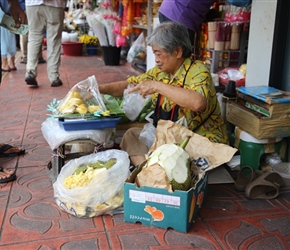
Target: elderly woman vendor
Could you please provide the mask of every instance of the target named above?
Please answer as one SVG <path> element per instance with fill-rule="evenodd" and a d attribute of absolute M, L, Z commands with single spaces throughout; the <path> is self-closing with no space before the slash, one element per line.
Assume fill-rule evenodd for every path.
<path fill-rule="evenodd" d="M 176 121 L 185 116 L 189 129 L 198 134 L 207 137 L 211 142 L 228 143 L 226 128 L 220 109 L 211 75 L 207 67 L 200 61 L 191 61 L 191 55 L 192 47 L 186 27 L 179 23 L 173 22 L 164 22 L 155 28 L 152 33 L 147 39 L 147 44 L 152 47 L 155 58 L 156 66 L 144 73 L 138 76 L 131 76 L 127 81 L 123 81 L 100 85 L 100 93 L 116 96 L 122 96 L 125 88 L 131 83 L 136 85 L 129 92 L 139 91 L 143 97 L 152 94 L 152 100 L 155 108 L 154 113 L 154 124 L 156 125 L 159 119 Z M 130 156 L 132 162 L 135 166 L 143 162 L 148 149 L 139 139 L 140 128 L 131 128 L 125 133 L 121 146 L 123 150 L 127 151 Z"/>

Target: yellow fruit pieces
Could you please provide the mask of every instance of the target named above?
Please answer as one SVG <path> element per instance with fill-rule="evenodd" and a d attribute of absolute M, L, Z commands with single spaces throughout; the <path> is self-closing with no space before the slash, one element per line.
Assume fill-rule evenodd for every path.
<path fill-rule="evenodd" d="M 81 172 L 78 174 L 74 174 L 67 177 L 64 182 L 64 186 L 68 189 L 72 189 L 78 187 L 87 187 L 90 182 L 96 175 L 98 172 L 93 169 L 95 168 L 91 167 L 88 167 L 85 172 Z"/>
<path fill-rule="evenodd" d="M 87 114 L 88 112 L 92 114 L 97 111 L 101 110 L 101 106 L 97 105 L 86 105 L 81 95 L 78 91 L 72 91 L 70 94 L 63 102 L 60 106 L 59 108 L 59 112 L 63 114 L 72 114 L 77 113 L 83 115 L 83 114 Z"/>
<path fill-rule="evenodd" d="M 79 105 L 78 105 L 75 110 L 77 113 L 82 114 L 86 114 L 87 112 L 87 108 L 85 104 L 83 103 Z"/>
<path fill-rule="evenodd" d="M 93 113 L 98 111 L 102 109 L 101 108 L 99 105 L 89 105 L 87 109 L 89 113 Z"/>
<path fill-rule="evenodd" d="M 116 164 L 117 160 L 116 158 L 111 158 L 107 161 L 102 161 L 98 160 L 98 161 L 94 163 L 90 163 L 86 165 L 79 166 L 71 175 L 65 178 L 64 182 L 64 186 L 68 189 L 72 189 L 78 187 L 84 187 L 88 186 L 91 180 L 95 177 L 101 172 L 107 170 Z"/>

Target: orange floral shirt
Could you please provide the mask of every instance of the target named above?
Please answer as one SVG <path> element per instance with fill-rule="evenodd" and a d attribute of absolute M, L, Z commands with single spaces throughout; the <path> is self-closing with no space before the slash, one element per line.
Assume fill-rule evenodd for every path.
<path fill-rule="evenodd" d="M 225 123 L 222 117 L 219 102 L 218 102 L 215 89 L 210 72 L 203 62 L 197 60 L 192 63 L 191 59 L 187 58 L 171 80 L 169 74 L 165 72 L 161 72 L 157 66 L 140 75 L 128 78 L 128 82 L 137 84 L 143 80 L 154 80 L 161 81 L 167 84 L 197 91 L 205 97 L 207 101 L 207 106 L 205 110 L 195 112 L 187 108 L 179 107 L 178 120 L 185 116 L 187 122 L 188 128 L 198 134 L 207 137 L 210 141 L 228 144 L 228 137 Z M 166 111 L 170 111 L 174 105 L 172 101 L 165 97 L 160 107 Z M 155 106 L 157 101 L 158 93 L 152 94 L 152 101 L 155 108 Z"/>

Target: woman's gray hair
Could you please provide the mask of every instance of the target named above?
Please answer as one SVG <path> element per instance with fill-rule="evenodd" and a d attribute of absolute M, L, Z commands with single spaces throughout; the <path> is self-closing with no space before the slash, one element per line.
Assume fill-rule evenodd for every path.
<path fill-rule="evenodd" d="M 154 29 L 151 35 L 147 37 L 147 44 L 150 46 L 155 45 L 159 47 L 169 53 L 172 54 L 176 48 L 181 47 L 183 52 L 182 56 L 185 58 L 190 56 L 192 52 L 192 47 L 187 29 L 183 24 L 176 22 L 167 21 L 160 24 Z"/>

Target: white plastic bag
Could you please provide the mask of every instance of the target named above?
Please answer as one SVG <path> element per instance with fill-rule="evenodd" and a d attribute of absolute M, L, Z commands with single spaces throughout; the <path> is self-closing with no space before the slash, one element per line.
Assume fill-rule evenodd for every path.
<path fill-rule="evenodd" d="M 148 148 L 151 148 L 155 139 L 155 133 L 156 129 L 153 124 L 149 123 L 147 125 L 146 123 L 140 133 L 139 138 L 139 140 L 145 144 Z"/>
<path fill-rule="evenodd" d="M 132 87 L 129 85 L 127 89 L 124 90 L 124 95 L 123 93 L 124 100 L 123 109 L 125 113 L 125 114 L 131 121 L 135 121 L 139 115 L 143 108 L 146 102 L 150 99 L 151 99 L 151 95 L 146 96 L 146 98 L 143 97 L 138 91 L 130 93 L 128 93 L 128 90 Z"/>
<path fill-rule="evenodd" d="M 124 198 L 123 195 L 123 186 L 125 181 L 128 177 L 130 172 L 129 169 L 130 162 L 128 154 L 124 151 L 112 149 L 81 157 L 77 159 L 69 161 L 68 163 L 64 165 L 53 186 L 54 192 L 54 198 L 61 209 L 77 217 L 91 217 L 101 215 L 119 207 L 122 206 Z M 117 162 L 110 168 L 99 172 L 90 182 L 87 187 L 78 187 L 71 189 L 67 189 L 64 185 L 65 179 L 73 173 L 79 166 L 94 163 L 99 160 L 106 161 L 111 158 L 116 158 Z"/>
<path fill-rule="evenodd" d="M 133 43 L 128 52 L 127 58 L 127 62 L 131 63 L 133 60 L 134 59 L 138 58 L 141 59 L 146 59 L 146 47 L 145 38 L 143 33 L 143 31 Z"/>
<path fill-rule="evenodd" d="M 58 119 L 51 118 L 47 118 L 41 125 L 41 129 L 43 136 L 49 145 L 52 150 L 53 150 L 66 143 L 74 140 L 89 139 L 96 143 L 97 144 L 103 144 L 108 142 L 114 130 L 113 128 L 99 129 L 86 130 L 66 131 L 63 129 Z"/>
<path fill-rule="evenodd" d="M 150 123 L 144 125 L 142 130 L 141 131 L 139 136 L 139 140 L 142 142 L 149 148 L 153 145 L 155 138 L 156 129 L 153 124 L 153 120 L 151 117 L 151 115 L 155 112 L 153 111 L 146 116 L 146 120 Z M 183 117 L 179 119 L 176 123 L 185 127 L 186 128 L 188 128 L 188 125 L 185 117 L 183 115 Z"/>

